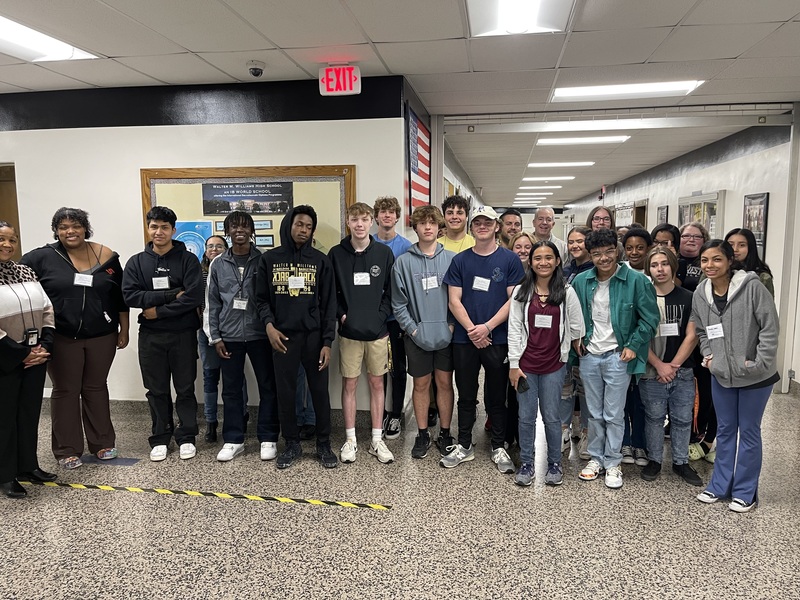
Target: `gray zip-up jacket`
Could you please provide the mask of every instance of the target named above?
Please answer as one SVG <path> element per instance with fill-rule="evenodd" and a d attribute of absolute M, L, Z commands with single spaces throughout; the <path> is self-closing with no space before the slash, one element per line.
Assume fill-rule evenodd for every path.
<path fill-rule="evenodd" d="M 428 256 L 420 251 L 418 244 L 413 244 L 408 251 L 397 258 L 392 271 L 392 307 L 395 317 L 402 328 L 417 346 L 426 351 L 433 351 L 445 348 L 451 343 L 454 320 L 448 309 L 448 287 L 442 283 L 445 275 L 455 254 L 438 243 L 433 256 Z"/>
<path fill-rule="evenodd" d="M 776 373 L 776 361 L 779 326 L 777 311 L 771 295 L 755 273 L 736 270 L 729 285 L 727 303 L 721 314 L 713 302 L 712 281 L 706 279 L 699 284 L 693 296 L 692 320 L 695 324 L 702 356 L 714 355 L 709 368 L 721 386 L 728 388 L 745 387 L 765 381 Z M 722 324 L 723 337 L 716 337 L 708 331 L 709 327 Z"/>
<path fill-rule="evenodd" d="M 255 286 L 256 272 L 261 252 L 251 243 L 250 253 L 242 277 L 230 248 L 213 260 L 209 268 L 207 287 L 206 308 L 204 316 L 204 330 L 209 340 L 209 345 L 213 345 L 221 340 L 235 342 L 243 342 L 263 339 L 267 339 L 266 330 L 258 314 L 256 301 Z M 246 300 L 247 304 L 246 310 L 234 309 L 234 301 L 238 300 Z"/>

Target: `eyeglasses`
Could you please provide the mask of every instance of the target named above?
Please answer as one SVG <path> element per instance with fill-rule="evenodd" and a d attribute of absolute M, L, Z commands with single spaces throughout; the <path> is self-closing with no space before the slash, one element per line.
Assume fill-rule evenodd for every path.
<path fill-rule="evenodd" d="M 611 217 L 607 216 L 605 217 L 595 216 L 592 218 L 592 222 L 605 222 L 610 223 L 611 221 Z"/>
<path fill-rule="evenodd" d="M 613 258 L 617 251 L 614 247 L 602 252 L 590 252 L 592 259 L 596 260 L 602 257 Z"/>
<path fill-rule="evenodd" d="M 208 250 L 215 250 L 213 249 L 220 250 L 224 250 L 226 246 L 219 244 L 209 244 L 211 245 L 207 245 L 204 247 Z"/>
<path fill-rule="evenodd" d="M 691 234 L 682 234 L 680 239 L 693 240 L 703 240 L 704 236 L 703 235 Z"/>
<path fill-rule="evenodd" d="M 672 247 L 674 243 L 670 240 L 662 240 L 660 241 L 656 240 L 655 242 L 654 240 L 654 245 L 661 247 Z"/>

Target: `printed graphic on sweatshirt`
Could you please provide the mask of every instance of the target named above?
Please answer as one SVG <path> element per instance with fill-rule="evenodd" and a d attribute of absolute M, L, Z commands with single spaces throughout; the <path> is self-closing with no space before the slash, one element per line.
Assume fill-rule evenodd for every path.
<path fill-rule="evenodd" d="M 317 265 L 309 263 L 290 263 L 283 262 L 272 265 L 272 284 L 275 295 L 286 295 L 296 297 L 313 295 L 317 280 Z"/>

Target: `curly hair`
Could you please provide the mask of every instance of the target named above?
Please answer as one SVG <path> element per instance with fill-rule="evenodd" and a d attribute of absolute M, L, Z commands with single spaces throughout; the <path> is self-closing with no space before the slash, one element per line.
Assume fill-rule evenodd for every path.
<path fill-rule="evenodd" d="M 89 220 L 87 212 L 77 208 L 61 207 L 54 214 L 51 221 L 51 228 L 54 235 L 54 239 L 58 240 L 58 235 L 57 231 L 60 224 L 65 220 L 77 222 L 85 231 L 85 239 L 90 239 L 93 233 Z"/>

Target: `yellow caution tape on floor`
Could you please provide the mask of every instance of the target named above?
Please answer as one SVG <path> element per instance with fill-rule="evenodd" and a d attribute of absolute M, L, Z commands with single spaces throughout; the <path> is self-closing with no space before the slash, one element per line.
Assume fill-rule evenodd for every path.
<path fill-rule="evenodd" d="M 117 486 L 54 482 L 37 482 L 19 481 L 24 485 L 38 485 L 46 487 L 54 487 L 111 491 L 125 491 L 137 493 L 153 493 L 163 495 L 182 495 L 196 497 L 213 497 L 225 499 L 238 499 L 256 501 L 270 501 L 285 504 L 305 504 L 317 506 L 334 506 L 348 508 L 365 508 L 380 511 L 391 510 L 391 505 L 312 499 L 298 499 L 285 497 L 213 492 L 188 490 L 173 490 L 162 488 L 121 487 Z"/>

